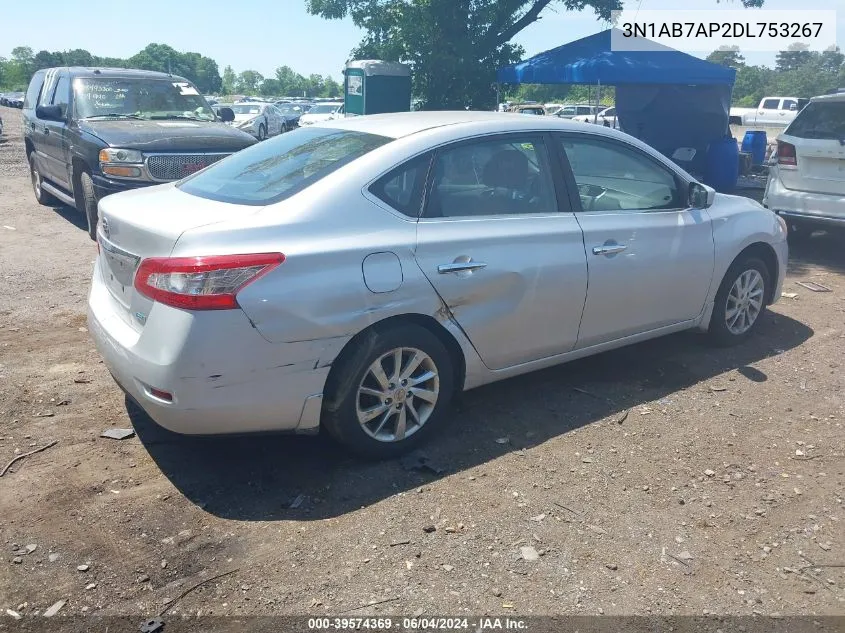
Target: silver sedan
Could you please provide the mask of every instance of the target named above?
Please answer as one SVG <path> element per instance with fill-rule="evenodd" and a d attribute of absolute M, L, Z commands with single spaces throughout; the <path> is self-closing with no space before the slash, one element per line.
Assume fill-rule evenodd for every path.
<path fill-rule="evenodd" d="M 187 435 L 261 431 L 326 432 L 358 453 L 384 458 L 408 450 L 448 423 L 449 400 L 459 391 L 669 333 L 698 328 L 719 345 L 737 344 L 753 333 L 766 306 L 779 297 L 787 259 L 785 223 L 751 199 L 716 194 L 648 146 L 618 131 L 558 119 L 465 111 L 387 114 L 330 121 L 301 129 L 244 150 L 181 181 L 109 196 L 100 202 L 99 249 L 89 299 L 89 330 L 117 382 L 162 426 Z"/>

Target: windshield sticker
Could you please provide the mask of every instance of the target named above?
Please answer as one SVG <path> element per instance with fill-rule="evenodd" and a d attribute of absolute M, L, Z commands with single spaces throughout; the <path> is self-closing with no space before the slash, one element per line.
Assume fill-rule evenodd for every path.
<path fill-rule="evenodd" d="M 184 82 L 176 82 L 172 84 L 180 90 L 180 95 L 199 95 L 198 91 L 192 86 L 188 83 Z"/>

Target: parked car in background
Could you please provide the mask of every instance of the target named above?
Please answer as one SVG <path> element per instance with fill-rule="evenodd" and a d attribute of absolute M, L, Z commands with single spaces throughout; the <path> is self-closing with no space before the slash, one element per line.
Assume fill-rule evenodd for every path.
<path fill-rule="evenodd" d="M 618 121 L 615 107 L 608 107 L 592 115 L 588 114 L 574 116 L 570 119 L 578 122 L 595 123 L 608 127 L 619 129 Z"/>
<path fill-rule="evenodd" d="M 604 106 L 600 106 L 584 104 L 566 104 L 555 115 L 564 119 L 571 119 L 577 116 L 588 116 L 597 114 L 600 110 L 604 109 Z"/>
<path fill-rule="evenodd" d="M 23 112 L 24 142 L 35 198 L 42 204 L 52 206 L 64 203 L 86 214 L 89 235 L 94 239 L 98 218 L 98 202 L 112 193 L 180 179 L 254 143 L 253 138 L 220 122 L 234 117 L 231 111 L 222 111 L 219 119 L 189 80 L 169 74 L 138 70 L 70 67 L 39 70 L 34 74 L 26 94 Z"/>
<path fill-rule="evenodd" d="M 546 113 L 544 106 L 537 104 L 518 104 L 510 107 L 508 112 L 529 115 L 545 115 Z"/>
<path fill-rule="evenodd" d="M 770 165 L 769 175 L 763 201 L 766 206 L 785 219 L 789 225 L 791 238 L 807 237 L 816 229 L 845 229 L 845 93 L 814 97 L 778 138 L 774 164 Z"/>
<path fill-rule="evenodd" d="M 10 107 L 17 108 L 22 108 L 25 93 L 21 92 L 8 92 L 10 93 L 5 93 L 2 100 L 0 100 L 0 104 Z"/>
<path fill-rule="evenodd" d="M 305 114 L 308 108 L 305 104 L 301 104 L 289 102 L 277 102 L 276 106 L 285 120 L 288 129 L 293 129 L 299 125 L 299 121 L 302 115 Z"/>
<path fill-rule="evenodd" d="M 3 133 L 3 121 L 1 116 L 0 118 L 0 135 L 4 134 Z"/>
<path fill-rule="evenodd" d="M 716 194 L 648 145 L 614 130 L 544 117 L 465 111 L 392 113 L 340 119 L 307 126 L 255 146 L 178 183 L 103 199 L 103 221 L 88 303 L 88 328 L 111 374 L 158 424 L 182 434 L 213 434 L 264 431 L 326 432 L 356 452 L 384 458 L 407 451 L 448 423 L 448 404 L 456 392 L 683 329 L 705 329 L 714 343 L 725 346 L 745 341 L 760 323 L 766 306 L 779 299 L 787 262 L 786 225 L 752 199 Z"/>
<path fill-rule="evenodd" d="M 555 115 L 565 104 L 553 103 L 545 103 L 544 106 L 547 115 Z"/>
<path fill-rule="evenodd" d="M 335 101 L 323 102 L 318 101 L 304 114 L 299 118 L 299 126 L 313 125 L 314 123 L 332 120 L 339 118 L 343 118 L 344 107 L 344 103 Z"/>
<path fill-rule="evenodd" d="M 273 104 L 261 102 L 239 102 L 230 106 L 234 114 L 233 126 L 240 130 L 248 133 L 260 141 L 287 131 L 289 127 L 283 115 Z"/>
<path fill-rule="evenodd" d="M 771 127 L 788 125 L 795 119 L 797 115 L 807 104 L 810 100 L 794 97 L 765 97 L 760 102 L 757 108 L 730 108 L 730 124 L 745 126 L 767 126 Z"/>

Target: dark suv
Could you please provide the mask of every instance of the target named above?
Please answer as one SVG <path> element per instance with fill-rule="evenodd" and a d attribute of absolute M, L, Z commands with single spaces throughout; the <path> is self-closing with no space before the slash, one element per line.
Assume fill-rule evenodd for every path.
<path fill-rule="evenodd" d="M 35 196 L 44 205 L 68 204 L 85 213 L 90 237 L 96 237 L 98 199 L 111 193 L 180 179 L 256 142 L 252 136 L 225 124 L 234 118 L 233 112 L 225 107 L 216 115 L 193 84 L 181 77 L 149 71 L 99 68 L 51 68 L 35 72 L 26 94 L 23 107 L 25 145 Z"/>

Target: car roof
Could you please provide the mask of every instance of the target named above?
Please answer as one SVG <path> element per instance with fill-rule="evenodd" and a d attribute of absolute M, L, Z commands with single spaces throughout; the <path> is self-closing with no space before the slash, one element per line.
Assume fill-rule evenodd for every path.
<path fill-rule="evenodd" d="M 75 66 L 71 67 L 59 67 L 43 70 L 62 70 L 67 71 L 72 77 L 96 77 L 119 78 L 150 78 L 166 80 L 189 81 L 183 77 L 155 71 L 132 69 L 101 67 L 82 67 Z"/>
<path fill-rule="evenodd" d="M 446 126 L 467 125 L 478 123 L 501 123 L 502 132 L 526 130 L 584 131 L 584 124 L 571 122 L 552 116 L 527 116 L 516 113 L 510 113 L 479 111 L 422 111 L 356 116 L 316 124 L 321 127 L 328 127 L 385 136 L 396 139 L 434 128 Z M 597 126 L 602 128 L 594 132 L 611 135 L 608 128 Z"/>
<path fill-rule="evenodd" d="M 813 97 L 810 101 L 813 102 L 834 102 L 845 101 L 845 92 L 840 92 L 831 94 Z"/>

